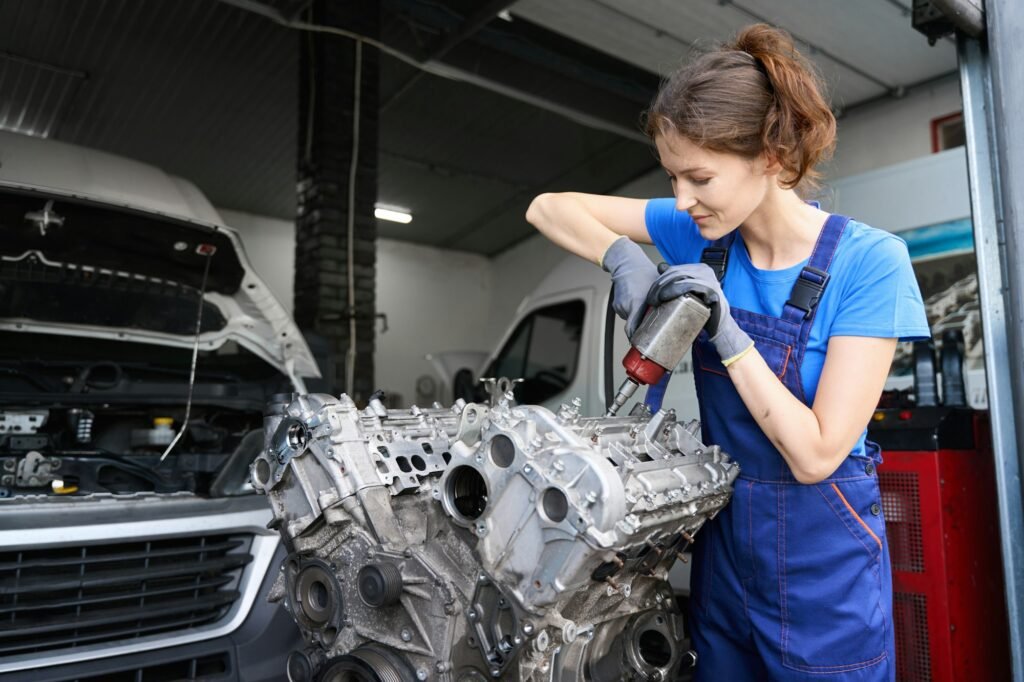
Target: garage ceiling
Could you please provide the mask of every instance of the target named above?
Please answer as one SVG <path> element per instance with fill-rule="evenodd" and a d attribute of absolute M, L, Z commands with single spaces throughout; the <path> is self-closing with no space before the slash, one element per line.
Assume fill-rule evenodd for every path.
<path fill-rule="evenodd" d="M 380 222 L 380 236 L 494 255 L 533 233 L 522 217 L 531 196 L 550 189 L 609 192 L 656 166 L 637 129 L 638 117 L 663 75 L 687 55 L 731 36 L 741 26 L 763 19 L 791 30 L 827 77 L 834 106 L 845 111 L 876 99 L 900 96 L 908 89 L 956 71 L 955 50 L 947 40 L 932 48 L 910 27 L 909 0 L 576 0 L 503 2 L 466 0 L 383 0 L 383 42 L 451 73 L 455 79 L 427 74 L 391 57 L 382 58 L 379 178 L 379 201 L 411 209 L 415 219 L 408 225 Z M 298 32 L 265 16 L 299 17 L 305 0 L 95 0 L 70 3 L 63 0 L 4 0 L 0 5 L 0 128 L 60 139 L 143 160 L 194 181 L 220 207 L 289 219 L 294 217 Z M 513 21 L 495 17 L 507 5 Z"/>

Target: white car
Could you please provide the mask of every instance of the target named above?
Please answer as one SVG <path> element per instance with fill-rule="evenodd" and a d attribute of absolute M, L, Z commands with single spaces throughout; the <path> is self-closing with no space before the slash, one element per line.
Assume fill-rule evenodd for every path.
<path fill-rule="evenodd" d="M 145 164 L 52 141 L 0 132 L 0 534 L 0 675 L 6 680 L 71 680 L 160 679 L 273 680 L 283 677 L 288 652 L 301 641 L 285 610 L 265 600 L 285 551 L 276 532 L 266 528 L 272 512 L 247 483 L 249 462 L 263 448 L 263 408 L 271 394 L 307 391 L 306 379 L 320 377 L 316 362 L 296 325 L 248 264 L 239 239 L 194 185 Z"/>

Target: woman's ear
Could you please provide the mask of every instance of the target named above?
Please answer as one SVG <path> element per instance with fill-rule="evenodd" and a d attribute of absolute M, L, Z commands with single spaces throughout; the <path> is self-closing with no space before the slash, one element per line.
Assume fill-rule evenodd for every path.
<path fill-rule="evenodd" d="M 776 157 L 764 151 L 758 158 L 761 172 L 769 176 L 777 176 L 785 170 Z"/>
<path fill-rule="evenodd" d="M 795 177 L 794 173 L 784 168 L 777 158 L 765 152 L 758 156 L 755 161 L 757 165 L 757 170 L 768 178 L 775 180 L 779 187 L 786 188 L 790 188 Z"/>

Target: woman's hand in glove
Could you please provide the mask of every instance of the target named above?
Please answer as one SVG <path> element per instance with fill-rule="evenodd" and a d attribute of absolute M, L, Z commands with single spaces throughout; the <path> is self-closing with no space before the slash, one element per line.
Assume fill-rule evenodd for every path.
<path fill-rule="evenodd" d="M 728 302 L 712 269 L 704 263 L 669 266 L 662 264 L 658 269 L 660 274 L 649 289 L 646 301 L 648 305 L 655 306 L 689 293 L 701 299 L 711 310 L 711 315 L 705 326 L 711 341 L 726 366 L 747 352 L 753 345 L 751 338 L 742 330 L 731 316 Z"/>
<path fill-rule="evenodd" d="M 658 279 L 658 270 L 642 249 L 624 235 L 612 243 L 602 258 L 602 267 L 611 274 L 613 285 L 613 308 L 617 315 L 626 321 L 626 336 L 631 338 L 642 320 L 647 308 L 647 296 L 652 284 Z"/>

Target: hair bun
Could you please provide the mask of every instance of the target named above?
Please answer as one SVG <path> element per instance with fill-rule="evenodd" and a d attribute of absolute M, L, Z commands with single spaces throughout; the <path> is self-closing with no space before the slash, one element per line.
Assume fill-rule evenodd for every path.
<path fill-rule="evenodd" d="M 788 59 L 803 63 L 804 61 L 797 51 L 790 35 L 782 30 L 763 23 L 752 25 L 741 30 L 729 47 L 748 54 L 760 61 L 767 59 Z"/>

